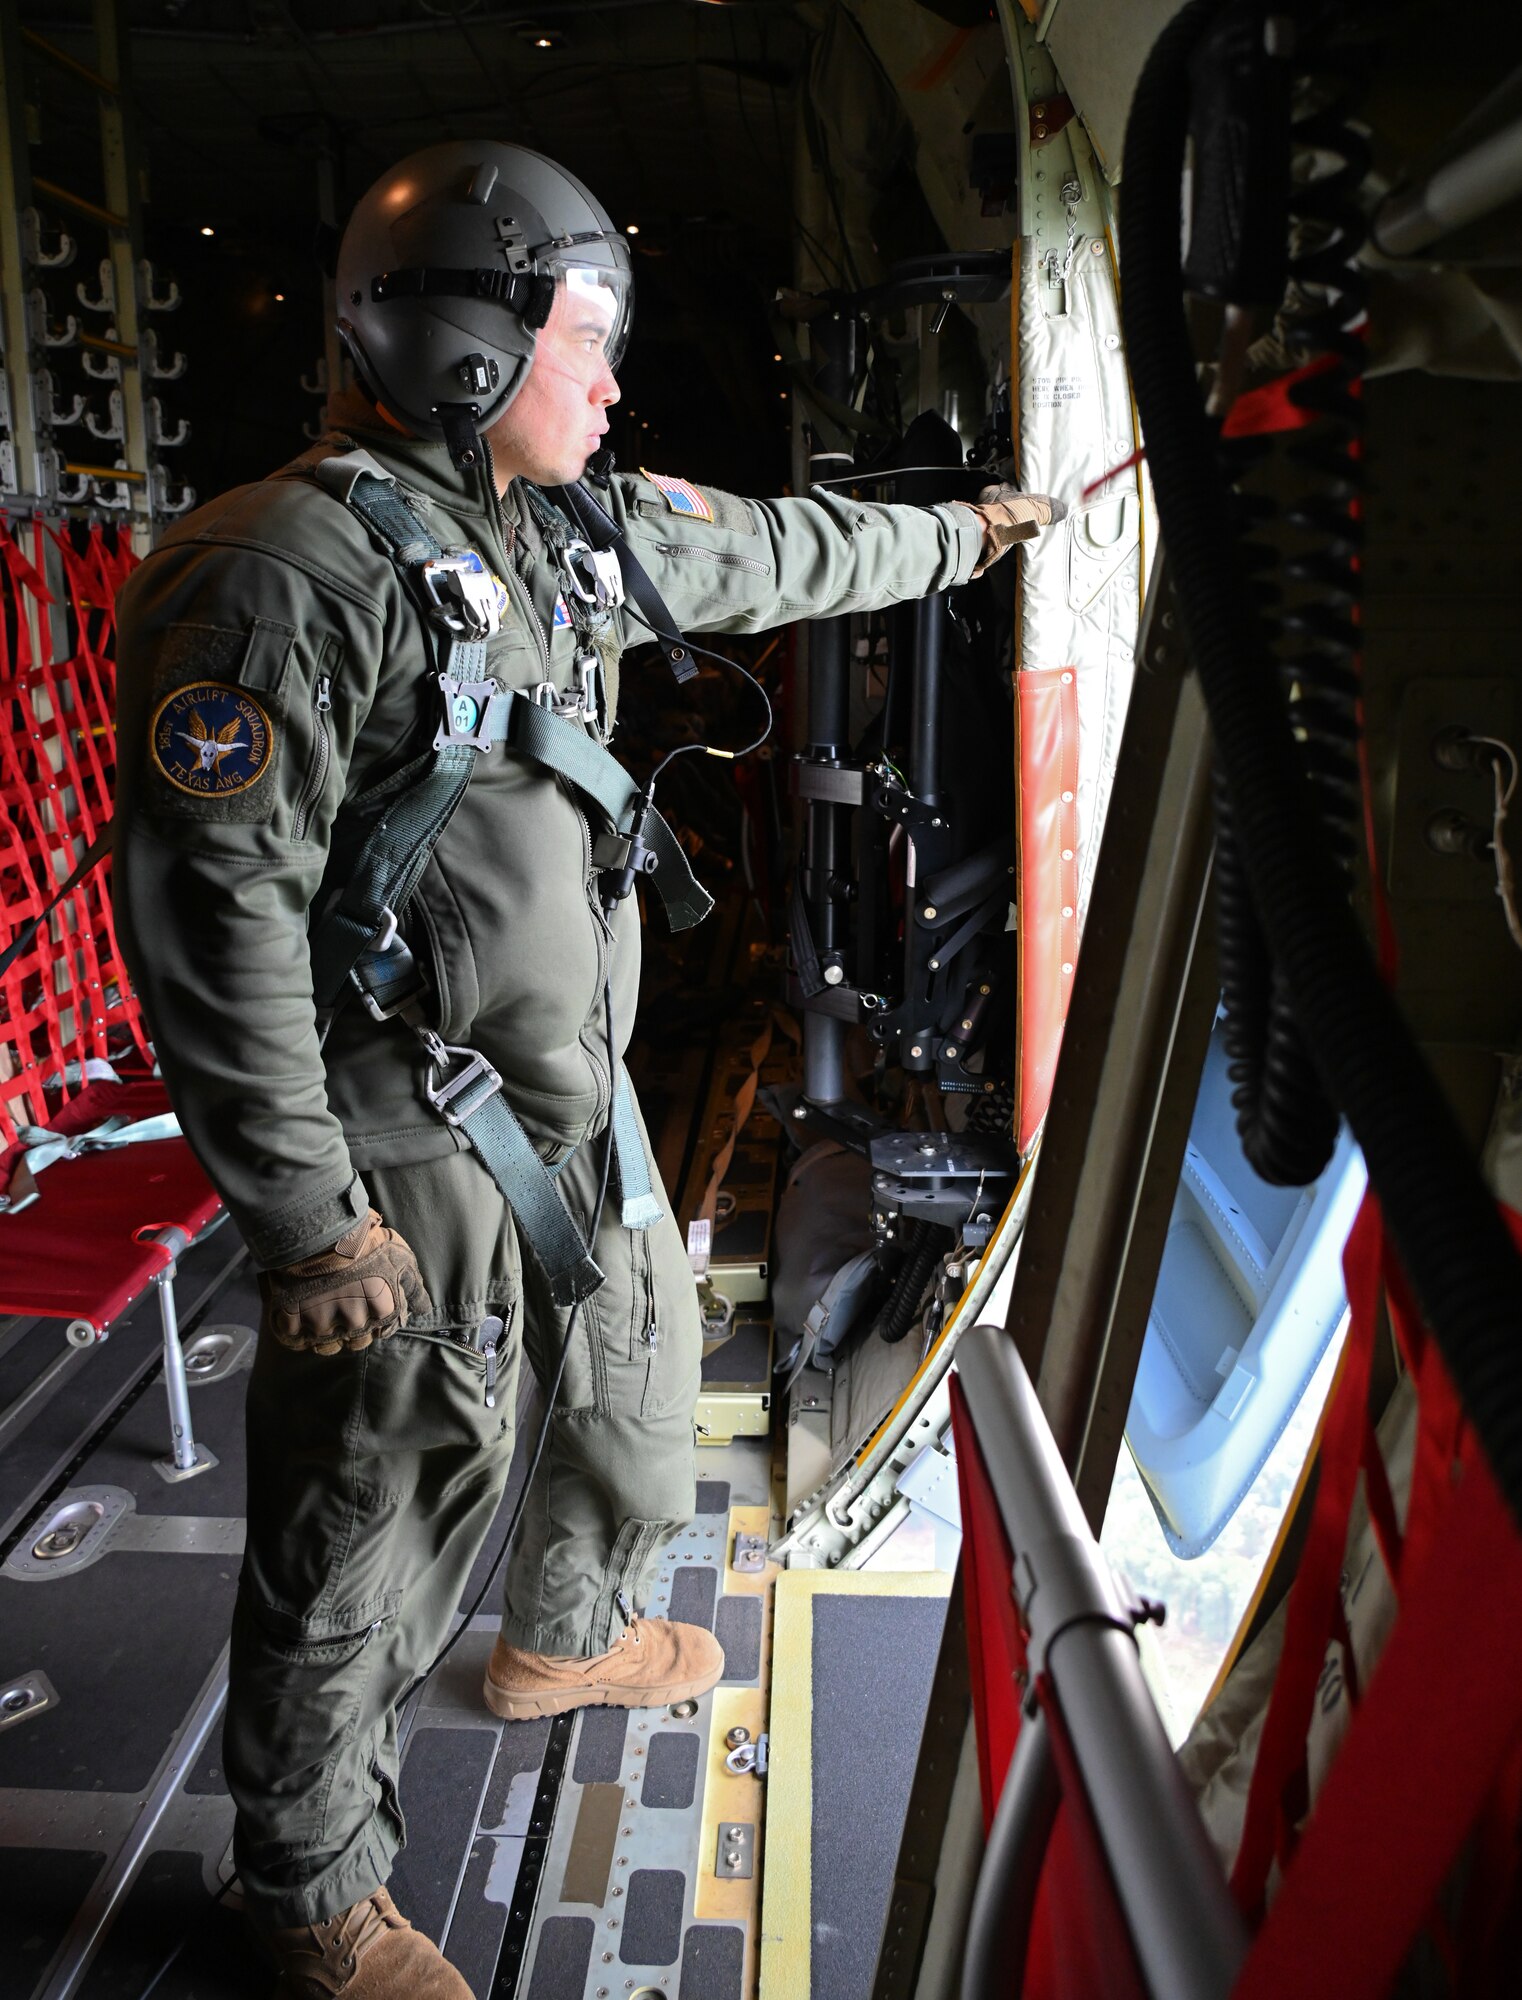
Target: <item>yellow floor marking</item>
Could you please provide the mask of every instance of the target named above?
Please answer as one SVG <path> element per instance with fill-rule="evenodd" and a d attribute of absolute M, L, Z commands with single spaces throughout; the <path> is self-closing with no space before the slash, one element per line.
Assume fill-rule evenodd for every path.
<path fill-rule="evenodd" d="M 757 1974 L 756 1961 L 766 1789 L 764 1781 L 752 1774 L 736 1775 L 726 1770 L 727 1732 L 738 1724 L 748 1728 L 754 1742 L 766 1728 L 766 1696 L 760 1688 L 721 1688 L 715 1691 L 706 1768 L 694 1901 L 694 1918 L 704 1920 L 726 1920 L 743 1926 L 746 1940 L 742 1993 L 754 1994 Z M 755 1830 L 755 1871 L 749 1879 L 720 1878 L 714 1874 L 721 1825 L 750 1824 Z"/>
<path fill-rule="evenodd" d="M 810 2000 L 811 1947 L 812 1732 L 813 1680 L 812 1667 L 813 1597 L 824 1594 L 920 1597 L 948 1595 L 952 1579 L 944 1572 L 855 1572 L 792 1570 L 778 1576 L 774 1595 L 767 1828 L 761 1933 L 761 2000 Z M 863 1662 L 863 1703 L 870 1705 L 871 1662 Z"/>
<path fill-rule="evenodd" d="M 705 1772 L 693 1916 L 703 1920 L 725 1920 L 743 1925 L 747 1942 L 741 1992 L 754 1995 L 756 1985 L 766 1784 L 754 1775 L 737 1775 L 726 1770 L 727 1732 L 740 1725 L 748 1729 L 753 1743 L 765 1732 L 773 1586 L 780 1572 L 774 1562 L 755 1575 L 736 1572 L 732 1566 L 736 1534 L 770 1536 L 770 1508 L 764 1505 L 729 1509 L 722 1594 L 761 1599 L 760 1670 L 757 1687 L 720 1687 L 715 1691 Z M 751 1878 L 719 1878 L 715 1873 L 720 1826 L 728 1823 L 749 1824 L 755 1828 L 755 1870 Z"/>

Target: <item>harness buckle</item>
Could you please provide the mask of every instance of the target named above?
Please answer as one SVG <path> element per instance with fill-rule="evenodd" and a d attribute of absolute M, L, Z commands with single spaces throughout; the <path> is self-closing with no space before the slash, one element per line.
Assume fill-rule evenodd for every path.
<path fill-rule="evenodd" d="M 605 688 L 602 661 L 588 648 L 577 655 L 573 665 L 574 681 L 581 714 L 586 724 L 600 743 L 605 741 L 607 733 Z"/>
<path fill-rule="evenodd" d="M 577 538 L 567 541 L 564 551 L 564 570 L 574 592 L 585 603 L 598 609 L 611 610 L 622 604 L 625 596 L 622 570 L 615 553 L 611 549 L 595 550 L 585 540 Z"/>
<path fill-rule="evenodd" d="M 489 733 L 489 711 L 492 698 L 501 693 L 500 685 L 495 679 L 476 681 L 459 679 L 447 673 L 440 673 L 436 677 L 443 696 L 443 719 L 434 737 L 433 749 L 470 746 L 482 751 L 492 748 L 492 739 Z"/>
<path fill-rule="evenodd" d="M 374 945 L 361 952 L 348 976 L 368 1013 L 378 1022 L 386 1022 L 405 1012 L 427 991 L 428 981 L 404 938 L 399 937 L 395 915 L 388 906 L 383 913 L 387 926 Z"/>
<path fill-rule="evenodd" d="M 581 716 L 582 706 L 579 691 L 562 692 L 552 680 L 543 680 L 535 685 L 529 692 L 532 702 L 562 718 L 571 719 Z"/>
<path fill-rule="evenodd" d="M 461 1126 L 501 1089 L 502 1077 L 484 1057 L 472 1049 L 445 1044 L 433 1030 L 420 1030 L 419 1037 L 429 1057 L 429 1063 L 424 1082 L 425 1093 L 435 1110 L 452 1126 Z M 462 1058 L 462 1066 L 455 1075 L 441 1081 L 440 1072 L 446 1070 L 452 1058 Z"/>
<path fill-rule="evenodd" d="M 563 692 L 553 681 L 543 680 L 530 689 L 531 701 L 562 719 L 583 722 L 600 744 L 606 739 L 602 664 L 594 652 L 584 651 L 576 656 L 573 665 L 571 685 Z"/>
<path fill-rule="evenodd" d="M 479 640 L 499 633 L 509 601 L 506 585 L 490 571 L 478 551 L 456 546 L 421 564 L 420 574 L 431 601 L 449 628 Z"/>

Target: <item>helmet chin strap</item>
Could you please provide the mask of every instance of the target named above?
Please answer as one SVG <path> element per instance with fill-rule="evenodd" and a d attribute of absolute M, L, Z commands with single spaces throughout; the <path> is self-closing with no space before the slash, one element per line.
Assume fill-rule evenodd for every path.
<path fill-rule="evenodd" d="M 436 412 L 453 465 L 459 470 L 466 470 L 478 464 L 482 456 L 480 440 L 476 426 L 480 415 L 479 406 L 473 403 L 445 403 L 436 406 Z"/>

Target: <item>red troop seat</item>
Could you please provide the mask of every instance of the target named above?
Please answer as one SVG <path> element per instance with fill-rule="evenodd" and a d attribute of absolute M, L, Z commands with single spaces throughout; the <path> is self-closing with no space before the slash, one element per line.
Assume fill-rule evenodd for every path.
<path fill-rule="evenodd" d="M 102 1340 L 151 1284 L 159 1294 L 173 1451 L 158 1467 L 169 1478 L 185 1478 L 215 1462 L 193 1437 L 173 1288 L 178 1255 L 222 1215 L 220 1201 L 182 1137 L 157 1135 L 112 1145 L 105 1121 L 132 1124 L 170 1114 L 165 1086 L 148 1071 L 152 1049 L 117 951 L 104 863 L 44 916 L 49 897 L 109 819 L 115 756 L 111 603 L 131 556 L 93 529 L 86 549 L 36 523 L 30 556 L 0 527 L 0 705 L 0 950 L 37 928 L 0 974 L 0 1312 L 65 1320 L 68 1340 L 82 1348 Z M 68 660 L 55 657 L 52 641 L 60 601 L 46 579 L 61 569 L 75 651 Z M 59 1140 L 79 1140 L 79 1150 L 58 1155 Z"/>

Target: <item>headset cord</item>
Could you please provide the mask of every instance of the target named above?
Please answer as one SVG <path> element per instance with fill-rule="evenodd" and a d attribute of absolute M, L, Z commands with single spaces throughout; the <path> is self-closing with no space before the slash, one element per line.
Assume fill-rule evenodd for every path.
<path fill-rule="evenodd" d="M 676 757 L 688 754 L 702 754 L 733 762 L 758 750 L 770 737 L 774 719 L 772 704 L 764 686 L 757 676 L 733 658 L 695 644 L 683 634 L 668 632 L 655 625 L 627 599 L 622 608 L 644 626 L 654 639 L 670 644 L 683 646 L 691 653 L 711 660 L 737 674 L 753 688 L 760 697 L 765 715 L 763 727 L 754 739 L 738 749 L 723 749 L 700 741 L 676 745 L 655 766 L 644 796 L 646 810 L 651 805 L 656 782 Z"/>

